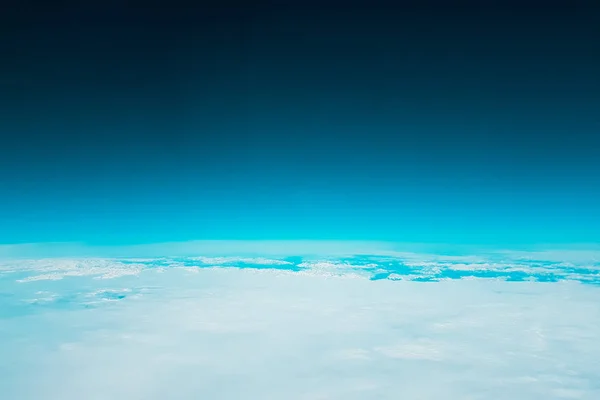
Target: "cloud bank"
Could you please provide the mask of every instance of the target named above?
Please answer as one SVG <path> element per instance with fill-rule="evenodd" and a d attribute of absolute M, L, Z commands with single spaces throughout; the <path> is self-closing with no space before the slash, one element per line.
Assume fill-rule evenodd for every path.
<path fill-rule="evenodd" d="M 600 395 L 600 347 L 600 291 L 594 286 L 568 282 L 557 283 L 509 282 L 494 280 L 452 280 L 433 283 L 360 280 L 325 274 L 303 274 L 274 269 L 210 268 L 145 269 L 136 276 L 124 275 L 110 280 L 81 276 L 60 280 L 23 282 L 17 286 L 0 321 L 0 389 L 5 399 L 99 399 L 121 398 L 158 400 L 166 398 L 271 399 L 459 399 L 477 398 L 496 399 L 597 399 Z M 2 289 L 5 295 L 8 285 L 4 276 Z"/>
<path fill-rule="evenodd" d="M 521 259 L 543 257 L 539 260 L 552 260 L 586 262 L 600 262 L 600 244 L 585 244 L 539 245 L 508 249 L 477 246 L 422 243 L 405 243 L 366 241 L 260 240 L 199 240 L 195 241 L 146 244 L 123 246 L 96 246 L 83 243 L 39 243 L 17 244 L 0 244 L 0 259 L 17 258 L 59 258 L 90 257 L 103 258 L 179 256 L 183 257 L 204 256 L 220 257 L 227 256 L 259 257 L 308 256 L 337 256 L 370 255 L 391 256 L 414 255 L 426 255 L 430 258 L 435 257 L 473 257 L 494 255 L 503 259 L 520 257 Z"/>
<path fill-rule="evenodd" d="M 259 255 L 248 251 L 210 252 L 173 256 L 69 257 L 27 258 L 4 257 L 0 263 L 0 392 L 6 400 L 145 399 L 350 399 L 575 399 L 594 400 L 600 397 L 600 269 L 594 251 L 580 249 L 561 252 L 543 249 L 455 254 L 383 249 L 376 253 L 355 254 L 345 245 L 327 252 L 302 251 L 296 246 Z"/>

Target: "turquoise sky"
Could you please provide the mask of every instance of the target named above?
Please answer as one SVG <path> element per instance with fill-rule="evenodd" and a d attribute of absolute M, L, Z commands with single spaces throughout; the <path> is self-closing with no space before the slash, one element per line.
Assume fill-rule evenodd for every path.
<path fill-rule="evenodd" d="M 207 10 L 167 8 L 159 13 L 121 9 L 101 15 L 83 6 L 60 15 L 40 13 L 39 23 L 6 24 L 7 34 L 0 36 L 0 47 L 13 50 L 0 67 L 0 109 L 0 243 L 71 242 L 111 245 L 211 239 L 244 240 L 369 240 L 510 246 L 526 244 L 600 242 L 600 113 L 600 84 L 596 14 L 577 8 L 510 12 L 419 9 L 352 7 L 342 10 L 299 5 L 287 7 L 235 9 L 217 7 Z"/>

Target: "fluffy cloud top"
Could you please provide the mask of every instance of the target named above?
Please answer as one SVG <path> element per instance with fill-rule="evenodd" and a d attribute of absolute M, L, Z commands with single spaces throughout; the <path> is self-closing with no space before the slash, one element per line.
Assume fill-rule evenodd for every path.
<path fill-rule="evenodd" d="M 600 346 L 600 287 L 595 282 L 599 265 L 587 262 L 523 260 L 507 257 L 502 262 L 490 256 L 452 257 L 413 253 L 400 256 L 324 257 L 250 257 L 224 256 L 140 258 L 102 258 L 7 260 L 0 263 L 0 392 L 6 400 L 143 399 L 381 399 L 600 399 Z M 557 278 L 539 282 L 546 274 Z"/>

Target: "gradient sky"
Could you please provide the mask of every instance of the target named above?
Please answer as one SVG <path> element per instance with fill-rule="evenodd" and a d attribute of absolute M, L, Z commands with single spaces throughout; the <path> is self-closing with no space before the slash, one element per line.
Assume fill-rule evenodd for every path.
<path fill-rule="evenodd" d="M 114 245 L 201 239 L 314 239 L 489 244 L 600 242 L 600 11 L 575 2 L 512 6 L 402 6 L 388 7 L 308 5 L 185 8 L 151 2 L 135 8 L 113 0 L 35 9 L 14 1 L 0 16 L 0 243 L 72 241 Z"/>

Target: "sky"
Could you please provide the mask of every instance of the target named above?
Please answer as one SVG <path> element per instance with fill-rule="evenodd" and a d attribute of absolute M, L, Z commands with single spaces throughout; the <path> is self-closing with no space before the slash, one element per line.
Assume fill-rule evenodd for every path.
<path fill-rule="evenodd" d="M 283 4 L 207 5 L 190 8 L 151 2 L 140 8 L 115 1 L 64 3 L 63 7 L 26 6 L 14 1 L 0 15 L 0 128 L 0 243 L 75 242 L 109 246 L 199 240 L 349 240 L 510 246 L 543 243 L 600 243 L 600 74 L 600 12 L 583 2 L 551 2 L 538 7 L 531 2 L 457 6 L 359 3 L 339 7 L 296 2 Z"/>

